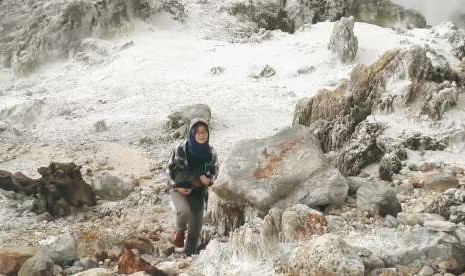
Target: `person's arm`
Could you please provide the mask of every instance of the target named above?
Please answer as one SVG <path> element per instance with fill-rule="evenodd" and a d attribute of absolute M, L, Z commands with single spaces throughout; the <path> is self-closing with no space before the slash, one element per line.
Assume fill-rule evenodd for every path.
<path fill-rule="evenodd" d="M 208 168 L 207 175 L 202 175 L 200 178 L 200 182 L 204 185 L 208 187 L 212 185 L 216 179 L 218 172 L 218 160 L 216 152 L 212 147 L 212 157 L 211 166 Z"/>
<path fill-rule="evenodd" d="M 170 179 L 174 181 L 175 166 L 175 162 L 176 148 L 174 148 L 171 153 L 170 157 L 167 164 L 166 171 L 170 178 Z"/>
<path fill-rule="evenodd" d="M 191 189 L 184 184 L 188 182 L 189 175 L 184 167 L 185 160 L 181 145 L 174 148 L 169 159 L 166 167 L 166 171 L 171 180 L 171 187 L 175 190 L 179 192 L 184 195 L 190 195 Z"/>

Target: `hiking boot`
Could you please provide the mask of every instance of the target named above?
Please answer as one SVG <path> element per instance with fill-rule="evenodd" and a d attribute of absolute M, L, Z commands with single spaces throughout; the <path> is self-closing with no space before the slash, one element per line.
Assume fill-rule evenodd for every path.
<path fill-rule="evenodd" d="M 175 251 L 177 252 L 181 252 L 185 249 L 184 248 L 185 232 L 175 232 L 170 240 L 174 245 L 175 247 Z"/>

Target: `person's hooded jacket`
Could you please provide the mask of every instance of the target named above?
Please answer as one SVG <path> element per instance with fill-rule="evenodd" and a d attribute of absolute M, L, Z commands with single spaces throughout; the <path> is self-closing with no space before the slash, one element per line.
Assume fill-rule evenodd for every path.
<path fill-rule="evenodd" d="M 197 144 L 195 141 L 195 127 L 200 123 L 204 124 L 209 129 L 208 122 L 200 118 L 196 118 L 191 121 L 189 128 L 189 138 L 181 143 L 173 149 L 167 165 L 167 172 L 171 180 L 172 188 L 187 188 L 196 190 L 192 185 L 192 181 L 198 180 L 201 175 L 204 175 L 213 180 L 215 180 L 218 172 L 218 167 L 217 154 L 213 147 L 208 144 Z M 196 159 L 196 152 L 195 147 L 201 147 L 203 155 Z M 205 153 L 207 151 L 207 156 Z"/>

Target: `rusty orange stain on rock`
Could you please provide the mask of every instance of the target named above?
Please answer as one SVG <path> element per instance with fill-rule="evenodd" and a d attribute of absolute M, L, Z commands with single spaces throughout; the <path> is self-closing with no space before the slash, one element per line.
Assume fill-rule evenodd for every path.
<path fill-rule="evenodd" d="M 278 167 L 279 162 L 283 160 L 287 155 L 290 152 L 302 141 L 302 138 L 297 138 L 290 141 L 286 141 L 279 144 L 279 148 L 280 150 L 279 154 L 272 154 L 268 152 L 266 147 L 262 152 L 265 158 L 266 165 L 262 169 L 261 167 L 257 168 L 253 174 L 254 178 L 259 179 L 269 178 L 270 177 L 276 175 L 277 165 Z"/>

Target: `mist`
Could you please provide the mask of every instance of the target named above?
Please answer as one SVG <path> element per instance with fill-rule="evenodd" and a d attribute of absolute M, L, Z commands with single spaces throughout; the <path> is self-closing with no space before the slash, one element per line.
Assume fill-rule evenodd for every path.
<path fill-rule="evenodd" d="M 464 27 L 465 22 L 464 22 L 459 19 L 459 15 L 462 14 L 462 17 L 465 13 L 465 0 L 400 0 L 391 0 L 395 3 L 403 5 L 405 7 L 415 9 L 422 13 L 426 17 L 428 24 L 433 25 L 440 23 L 444 21 L 452 21 L 455 23 Z"/>

